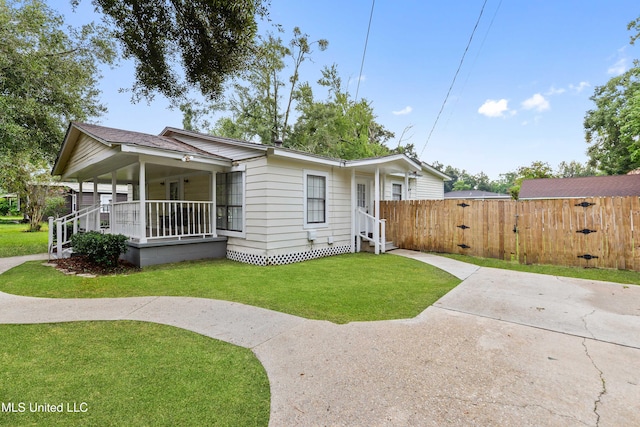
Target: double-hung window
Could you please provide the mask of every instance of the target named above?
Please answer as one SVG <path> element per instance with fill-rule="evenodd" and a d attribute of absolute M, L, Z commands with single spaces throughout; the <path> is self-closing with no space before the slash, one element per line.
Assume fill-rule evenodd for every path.
<path fill-rule="evenodd" d="M 327 197 L 327 184 L 328 174 L 323 172 L 305 171 L 304 176 L 304 212 L 305 218 L 304 220 L 305 226 L 310 228 L 327 225 L 327 208 L 328 204 Z"/>
<path fill-rule="evenodd" d="M 402 200 L 402 185 L 400 184 L 393 183 L 392 186 L 392 200 Z"/>
<path fill-rule="evenodd" d="M 216 226 L 218 230 L 224 230 L 238 232 L 243 232 L 243 172 L 230 172 L 228 173 L 218 173 L 216 177 L 216 206 L 217 210 L 216 221 Z"/>

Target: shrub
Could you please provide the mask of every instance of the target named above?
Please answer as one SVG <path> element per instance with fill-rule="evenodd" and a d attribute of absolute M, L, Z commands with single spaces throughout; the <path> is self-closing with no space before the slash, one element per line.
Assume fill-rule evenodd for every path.
<path fill-rule="evenodd" d="M 46 199 L 45 207 L 43 217 L 44 218 L 52 217 L 57 218 L 66 214 L 68 209 L 67 208 L 65 198 L 61 196 L 55 196 Z"/>
<path fill-rule="evenodd" d="M 8 201 L 6 199 L 2 198 L 1 200 L 0 198 L 0 216 L 5 216 L 9 213 L 10 209 L 10 205 Z"/>
<path fill-rule="evenodd" d="M 71 240 L 74 251 L 84 255 L 93 263 L 110 267 L 117 266 L 120 255 L 126 253 L 128 247 L 126 243 L 128 239 L 125 235 L 104 234 L 97 232 L 88 232 L 86 233 L 79 233 L 72 236 Z"/>

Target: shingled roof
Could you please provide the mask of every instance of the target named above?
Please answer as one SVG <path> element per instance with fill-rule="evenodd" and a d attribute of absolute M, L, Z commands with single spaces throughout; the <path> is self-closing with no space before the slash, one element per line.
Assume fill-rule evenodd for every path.
<path fill-rule="evenodd" d="M 87 134 L 103 142 L 111 144 L 117 144 L 134 145 L 174 151 L 189 154 L 197 154 L 215 157 L 219 157 L 193 146 L 180 141 L 174 138 L 119 129 L 106 127 L 98 125 L 74 122 L 72 124 L 83 131 Z"/>
<path fill-rule="evenodd" d="M 611 176 L 599 176 L 564 178 L 552 178 L 523 180 L 519 195 L 519 199 L 534 199 L 567 198 L 624 196 L 640 196 L 640 175 L 615 175 Z"/>

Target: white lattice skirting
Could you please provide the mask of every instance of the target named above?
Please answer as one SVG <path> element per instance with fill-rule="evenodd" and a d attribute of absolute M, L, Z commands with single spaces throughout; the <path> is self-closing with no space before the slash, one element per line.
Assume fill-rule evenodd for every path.
<path fill-rule="evenodd" d="M 227 258 L 236 261 L 249 264 L 262 266 L 275 265 L 281 265 L 294 263 L 319 258 L 347 253 L 351 253 L 351 246 L 336 246 L 302 252 L 274 255 L 270 256 L 249 254 L 231 250 L 227 250 Z"/>

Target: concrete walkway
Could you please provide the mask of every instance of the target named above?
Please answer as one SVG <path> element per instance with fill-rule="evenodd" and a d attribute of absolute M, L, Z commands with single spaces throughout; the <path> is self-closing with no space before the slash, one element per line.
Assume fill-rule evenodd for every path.
<path fill-rule="evenodd" d="M 271 388 L 271 425 L 392 426 L 494 425 L 533 426 L 631 426 L 640 424 L 640 287 L 482 268 L 434 255 L 398 250 L 392 253 L 430 263 L 465 280 L 457 287 L 414 319 L 336 325 L 325 321 L 314 321 L 236 303 L 194 298 L 154 297 L 110 299 L 44 299 L 0 294 L 0 323 L 33 323 L 84 320 L 141 320 L 177 326 L 252 349 L 267 370 Z M 0 272 L 19 261 L 0 260 Z"/>

